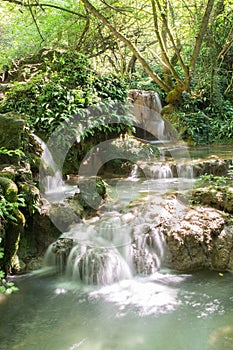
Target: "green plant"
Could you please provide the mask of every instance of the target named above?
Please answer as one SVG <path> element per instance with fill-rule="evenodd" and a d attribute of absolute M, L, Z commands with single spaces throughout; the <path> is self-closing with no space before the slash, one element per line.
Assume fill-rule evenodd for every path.
<path fill-rule="evenodd" d="M 14 214 L 19 207 L 23 207 L 25 206 L 25 202 L 23 197 L 20 195 L 17 196 L 17 201 L 15 202 L 11 202 L 6 199 L 4 195 L 0 194 L 0 219 L 2 219 L 4 221 L 10 220 L 15 221 L 17 221 L 17 219 Z"/>
<path fill-rule="evenodd" d="M 0 147 L 0 154 L 11 156 L 16 155 L 21 156 L 21 157 L 25 155 L 23 151 L 19 149 L 13 150 L 9 150 L 4 147 Z"/>
<path fill-rule="evenodd" d="M 105 99 L 110 106 L 112 100 L 125 101 L 127 94 L 127 85 L 121 80 L 116 77 L 99 76 L 91 67 L 86 57 L 76 52 L 63 52 L 55 51 L 51 53 L 52 57 L 44 59 L 46 70 L 42 72 L 38 71 L 28 82 L 22 85 L 16 81 L 7 94 L 5 99 L 0 106 L 0 113 L 15 111 L 26 114 L 30 117 L 28 121 L 31 127 L 35 129 L 37 133 L 49 137 L 59 125 L 67 121 L 72 129 L 72 117 L 77 115 L 86 118 L 85 108 L 91 106 L 96 105 L 95 115 L 98 119 L 102 112 L 106 114 L 100 102 L 101 99 Z M 92 134 L 93 128 L 93 119 L 87 125 L 86 134 Z M 102 127 L 102 132 L 108 132 L 109 127 L 107 125 Z M 114 128 L 119 130 L 119 124 Z M 121 118 L 122 112 L 119 116 Z"/>
<path fill-rule="evenodd" d="M 210 174 L 203 174 L 205 175 L 201 175 L 197 182 L 195 183 L 195 187 L 202 187 L 206 186 L 213 187 L 225 186 L 229 184 L 230 180 L 231 182 L 232 180 L 230 176 L 217 176 Z"/>
<path fill-rule="evenodd" d="M 177 109 L 176 113 L 177 121 L 176 126 L 179 131 L 182 138 L 191 141 L 194 145 L 216 143 L 232 143 L 233 131 L 233 104 L 228 100 L 224 100 L 222 99 L 211 102 L 208 97 L 207 89 L 204 88 L 199 90 L 198 96 L 186 93 L 183 93 L 183 105 Z"/>

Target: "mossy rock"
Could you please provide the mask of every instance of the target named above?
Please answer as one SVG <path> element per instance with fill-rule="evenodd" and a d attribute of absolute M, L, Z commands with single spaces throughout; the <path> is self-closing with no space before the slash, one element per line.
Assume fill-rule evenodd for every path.
<path fill-rule="evenodd" d="M 27 125 L 26 116 L 19 113 L 11 112 L 9 112 L 4 114 L 0 114 L 0 147 L 5 147 L 6 149 L 13 150 L 18 149 L 20 148 L 22 144 L 23 134 L 25 133 L 26 125 Z"/>
<path fill-rule="evenodd" d="M 16 221 L 8 220 L 6 227 L 5 233 L 4 244 L 4 251 L 3 268 L 6 274 L 18 272 L 20 269 L 19 260 L 17 254 L 19 246 L 20 238 L 21 233 L 23 232 L 23 228 L 25 225 L 25 218 L 22 212 L 17 209 L 15 209 L 14 214 Z"/>
<path fill-rule="evenodd" d="M 30 215 L 34 214 L 34 213 L 36 209 L 38 210 L 40 203 L 40 192 L 39 190 L 34 184 L 30 183 L 21 183 L 21 181 L 18 185 L 19 193 L 22 194 L 28 209 Z"/>
<path fill-rule="evenodd" d="M 0 189 L 2 189 L 2 191 L 6 199 L 10 202 L 16 202 L 18 198 L 17 196 L 18 192 L 18 189 L 15 183 L 11 180 L 5 177 L 0 177 Z"/>
<path fill-rule="evenodd" d="M 16 169 L 13 166 L 13 169 L 10 165 L 10 167 L 6 167 L 2 170 L 0 172 L 0 177 L 2 177 L 7 178 L 13 181 L 15 180 Z"/>
<path fill-rule="evenodd" d="M 98 176 L 91 176 L 93 177 L 84 178 L 79 180 L 79 182 L 80 194 L 77 195 L 79 199 L 80 204 L 86 209 L 90 208 L 97 209 L 102 202 L 102 200 L 106 198 L 107 194 L 107 189 L 105 181 L 100 177 Z"/>
<path fill-rule="evenodd" d="M 214 187 L 208 187 L 200 188 L 193 190 L 192 197 L 192 202 L 194 203 L 201 204 L 221 210 L 231 214 L 233 214 L 233 188 L 231 187 L 226 186 L 220 187 L 221 186 L 218 186 Z"/>

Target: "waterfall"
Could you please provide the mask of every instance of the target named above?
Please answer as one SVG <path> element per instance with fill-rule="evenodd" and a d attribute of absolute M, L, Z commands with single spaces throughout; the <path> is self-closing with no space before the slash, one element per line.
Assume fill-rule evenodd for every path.
<path fill-rule="evenodd" d="M 59 188 L 63 188 L 64 183 L 63 181 L 61 172 L 57 167 L 52 156 L 50 151 L 47 146 L 45 142 L 36 135 L 33 135 L 34 139 L 37 141 L 40 146 L 42 150 L 42 163 L 40 168 L 40 172 L 45 173 L 45 176 L 43 176 L 44 184 L 43 183 L 45 193 L 51 193 L 55 191 L 58 192 Z"/>
<path fill-rule="evenodd" d="M 144 139 L 146 139 L 149 133 L 154 136 L 155 139 L 161 140 L 166 139 L 164 132 L 165 126 L 165 122 L 160 113 L 162 108 L 161 102 L 158 94 L 154 91 L 132 90 L 128 93 L 133 103 L 133 113 L 136 118 L 139 127 L 143 130 L 143 134 L 137 136 L 141 136 Z"/>
<path fill-rule="evenodd" d="M 173 143 L 172 148 L 166 148 L 166 153 L 162 154 L 163 159 L 159 159 L 138 161 L 133 168 L 129 181 L 135 185 L 131 192 L 137 192 L 138 198 L 142 197 L 142 205 L 138 205 L 131 210 L 130 206 L 126 209 L 122 208 L 120 212 L 114 211 L 114 203 L 106 204 L 98 210 L 98 216 L 93 219 L 86 220 L 73 225 L 69 231 L 63 233 L 60 238 L 48 248 L 45 260 L 47 265 L 53 266 L 56 271 L 65 275 L 67 279 L 84 283 L 102 285 L 111 284 L 125 279 L 129 279 L 136 275 L 148 275 L 153 274 L 159 269 L 164 256 L 165 242 L 161 228 L 161 222 L 171 217 L 170 209 L 164 209 L 164 198 L 166 193 L 172 190 L 182 189 L 183 183 L 176 179 L 184 175 L 187 168 L 191 178 L 191 168 L 179 167 L 176 163 L 177 155 L 176 148 Z M 147 133 L 142 141 L 149 143 L 171 143 L 173 132 L 167 133 L 169 123 L 162 118 L 160 112 L 162 107 L 158 95 L 153 91 L 144 91 L 132 90 L 129 95 L 133 101 L 132 108 L 140 129 Z M 54 175 L 50 181 L 56 180 L 56 173 L 61 180 L 61 175 L 47 154 L 44 146 L 43 160 L 47 158 L 54 171 Z M 139 192 L 137 185 L 141 181 L 137 181 L 139 176 L 146 178 Z M 183 208 L 180 203 L 174 213 L 181 212 Z M 186 148 L 182 148 L 182 156 L 186 155 Z M 153 137 L 153 141 L 145 140 L 147 136 Z M 50 183 L 47 187 L 47 192 L 52 190 Z M 87 172 L 83 172 L 84 177 L 91 175 Z M 167 163 L 167 153 L 171 155 Z M 109 149 L 106 149 L 105 160 Z M 51 185 L 58 187 L 57 183 Z"/>
<path fill-rule="evenodd" d="M 62 234 L 61 237 L 48 248 L 45 259 L 45 265 L 49 266 L 53 266 L 56 271 L 65 275 L 67 279 L 74 281 L 80 281 L 86 284 L 90 284 L 105 285 L 114 283 L 122 280 L 129 279 L 136 275 L 149 275 L 154 273 L 160 268 L 161 260 L 163 259 L 165 243 L 163 236 L 154 224 L 159 218 L 159 214 L 157 220 L 153 214 L 153 223 L 144 225 L 144 221 L 151 222 L 149 213 L 135 214 L 131 212 L 126 213 L 106 212 L 93 223 L 91 219 L 74 225 L 69 231 Z M 158 212 L 162 212 L 158 204 L 159 209 Z M 155 213 L 154 207 L 152 212 Z"/>

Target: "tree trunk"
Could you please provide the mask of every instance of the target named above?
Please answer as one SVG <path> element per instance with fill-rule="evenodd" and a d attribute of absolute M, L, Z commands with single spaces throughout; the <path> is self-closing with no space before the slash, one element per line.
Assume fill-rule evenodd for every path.
<path fill-rule="evenodd" d="M 156 84 L 162 89 L 166 92 L 169 92 L 170 89 L 162 79 L 155 73 L 153 71 L 147 62 L 134 45 L 131 41 L 127 39 L 124 35 L 117 31 L 105 17 L 87 0 L 82 0 L 83 3 L 90 12 L 100 20 L 101 20 L 104 25 L 106 25 L 113 35 L 122 41 L 132 52 L 141 64 L 144 69 Z"/>
<path fill-rule="evenodd" d="M 196 41 L 189 67 L 191 75 L 193 73 L 197 59 L 198 58 L 201 47 L 203 40 L 209 21 L 210 17 L 213 7 L 215 0 L 208 0 L 205 13 L 203 17 L 200 29 L 198 34 L 196 38 Z"/>

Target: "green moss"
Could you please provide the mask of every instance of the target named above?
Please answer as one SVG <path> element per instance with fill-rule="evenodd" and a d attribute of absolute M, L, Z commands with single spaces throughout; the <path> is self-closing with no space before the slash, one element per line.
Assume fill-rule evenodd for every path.
<path fill-rule="evenodd" d="M 10 202 L 16 202 L 18 199 L 17 195 L 18 193 L 18 189 L 15 183 L 11 180 L 5 177 L 0 177 L 0 189 L 2 189 L 2 191 L 6 199 Z"/>

